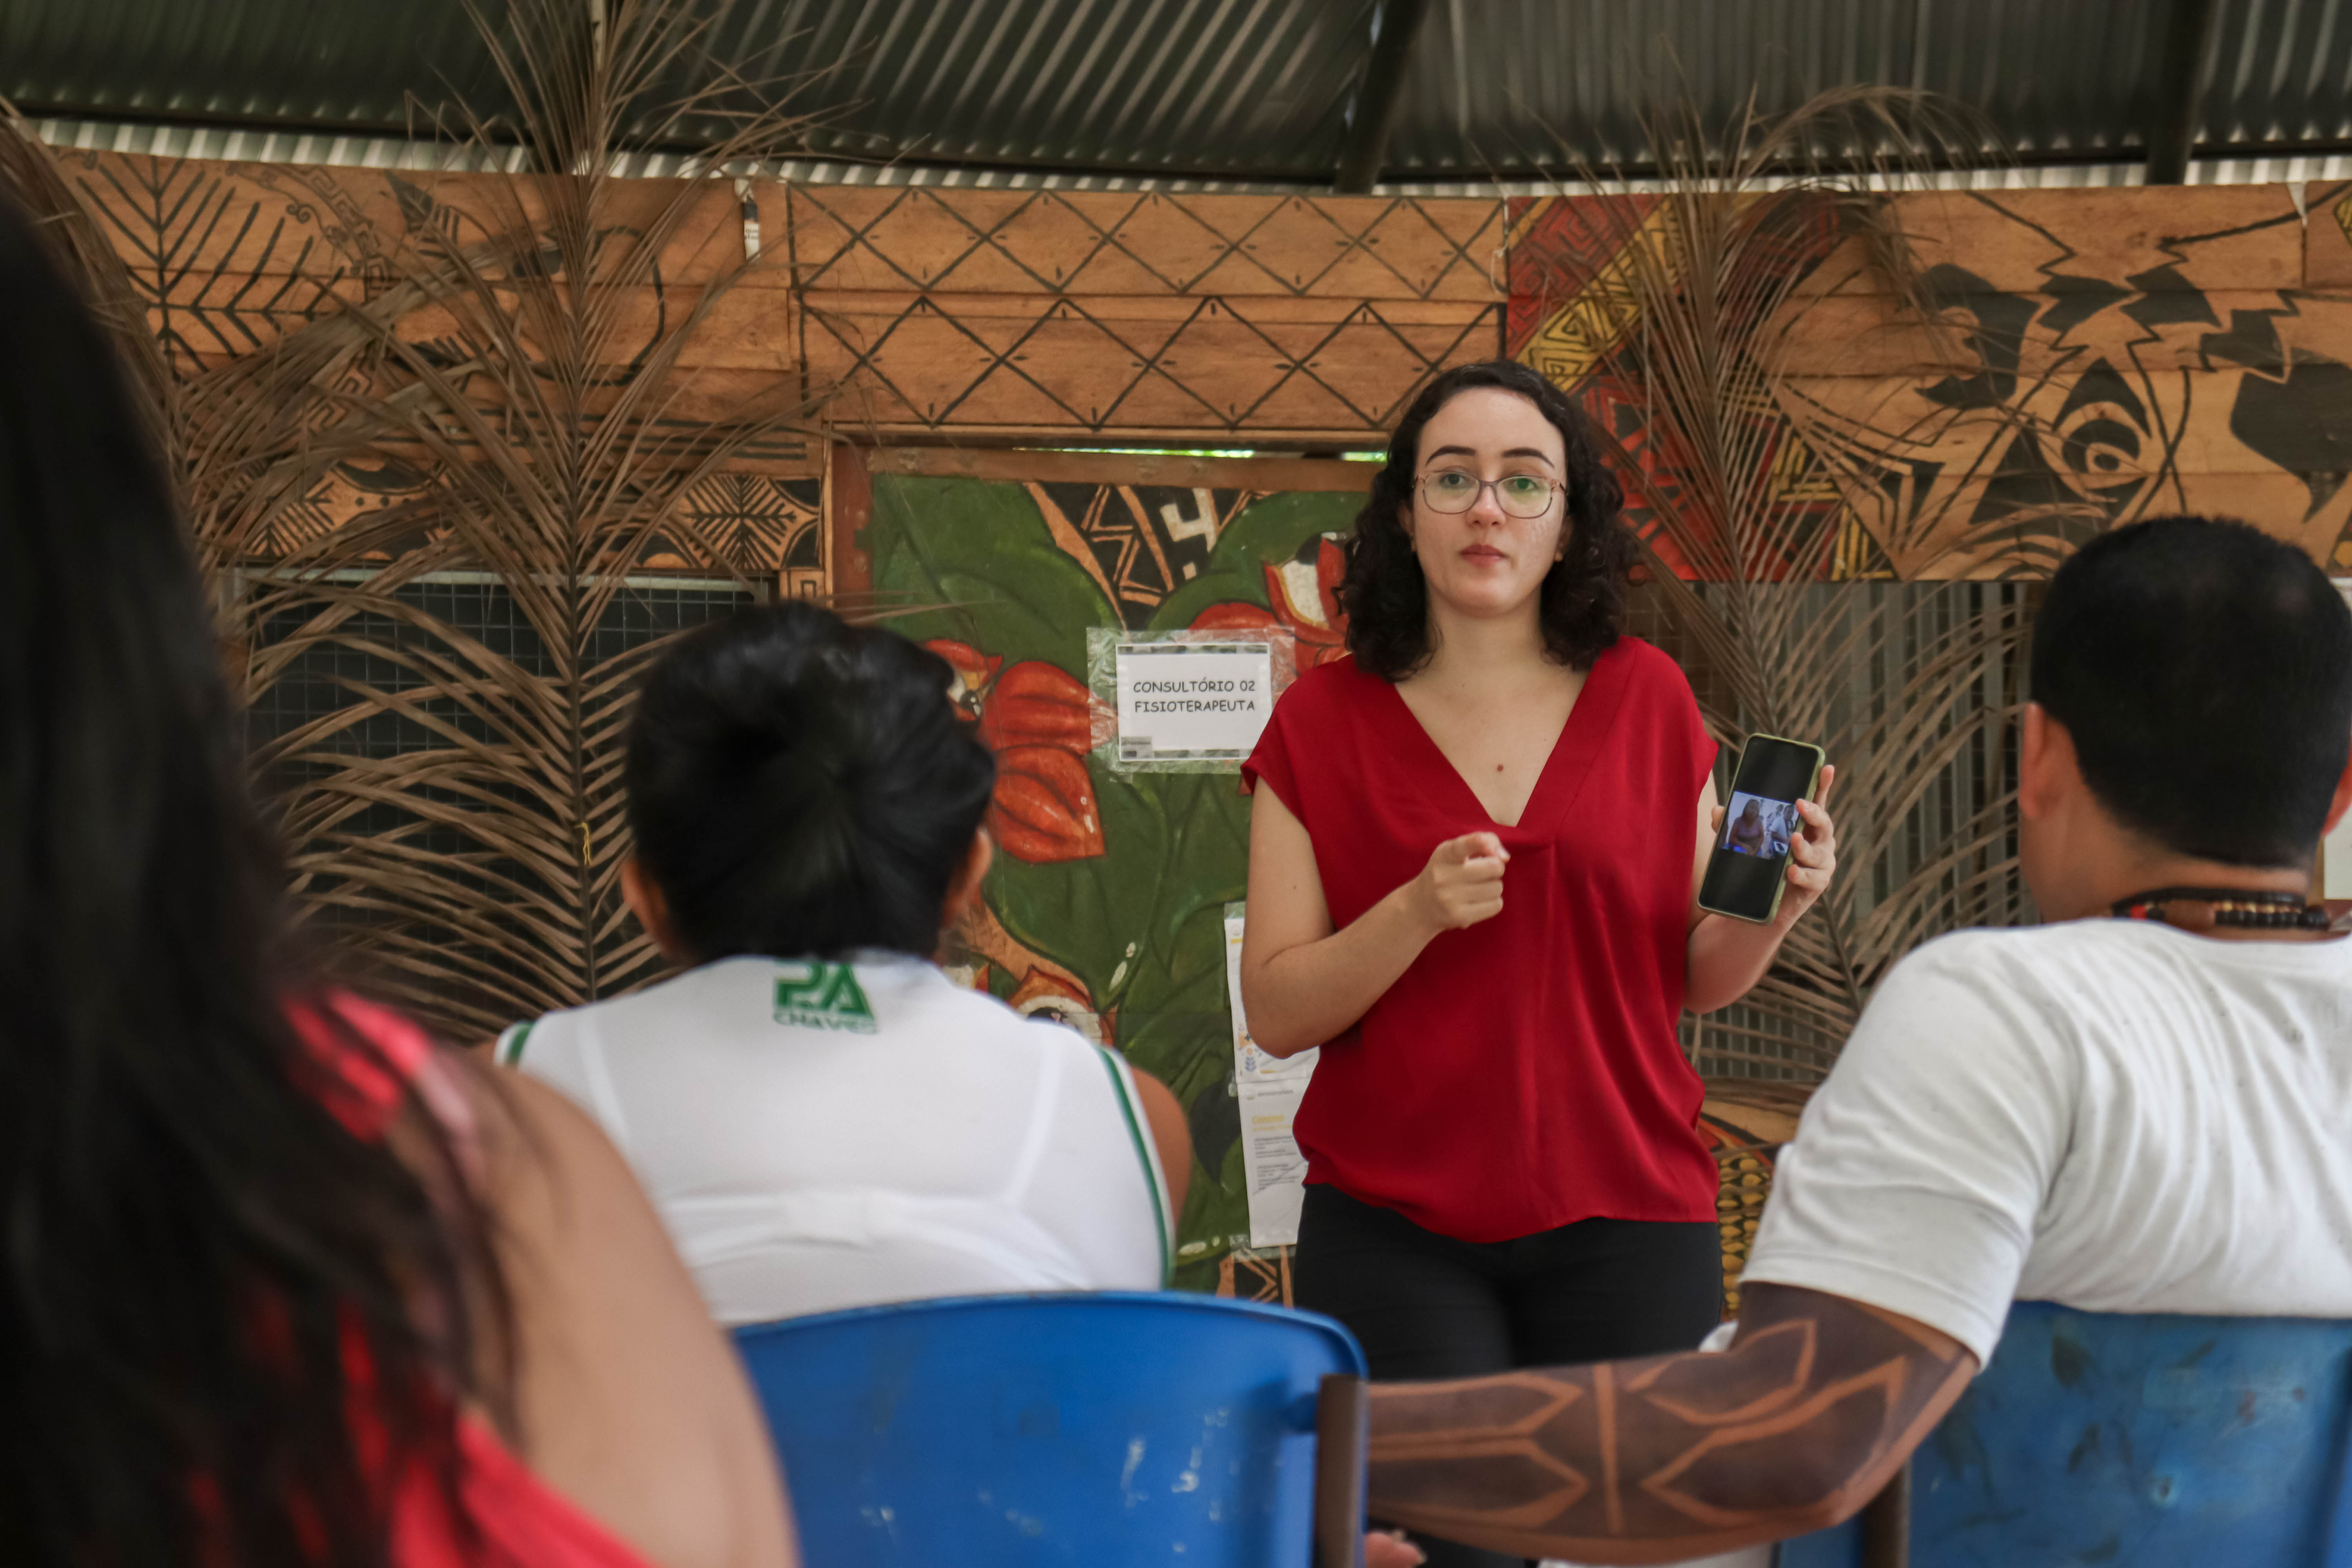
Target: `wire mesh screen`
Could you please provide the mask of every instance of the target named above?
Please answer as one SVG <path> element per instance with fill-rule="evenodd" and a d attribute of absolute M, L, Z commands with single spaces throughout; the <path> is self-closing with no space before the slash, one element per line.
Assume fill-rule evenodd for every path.
<path fill-rule="evenodd" d="M 467 671 L 493 659 L 543 679 L 559 674 L 559 661 L 508 587 L 491 574 L 450 573 L 422 578 L 389 591 L 383 609 L 364 607 L 318 636 L 320 604 L 301 600 L 258 621 L 253 637 L 257 658 L 300 640 L 271 679 L 250 695 L 247 727 L 257 756 L 285 752 L 264 768 L 258 784 L 281 811 L 297 869 L 297 897 L 320 937 L 364 966 L 369 935 L 395 926 L 446 954 L 446 974 L 427 986 L 446 1006 L 427 1012 L 509 1017 L 536 1015 L 539 997 L 520 965 L 483 931 L 519 931 L 518 891 L 551 871 L 494 850 L 474 819 L 487 802 L 528 803 L 530 785 L 490 770 L 457 789 L 400 775 L 399 759 L 446 753 L 467 742 L 522 752 L 527 743 L 501 732 L 468 690 Z M 583 668 L 593 669 L 753 605 L 757 595 L 732 582 L 632 578 L 598 616 L 584 640 Z M 432 901 L 376 896 L 350 872 L 362 857 L 377 865 L 388 855 L 433 862 L 440 895 L 461 894 L 478 924 L 472 933 L 432 918 Z M 478 644 L 488 657 L 467 667 L 450 658 L 457 638 Z M 353 791 L 351 763 L 383 764 L 365 791 Z"/>
<path fill-rule="evenodd" d="M 1861 582 L 1803 586 L 1802 626 L 1820 629 L 1810 656 L 1831 659 L 1827 714 L 1818 739 L 1844 778 L 1830 802 L 1839 819 L 1843 925 L 1892 959 L 1940 933 L 1968 927 L 2029 923 L 2037 917 L 2017 871 L 2013 802 L 2016 782 L 2015 711 L 2023 696 L 2027 633 L 2039 585 L 2022 584 Z M 1782 1009 L 1742 1004 L 1682 1020 L 1683 1043 L 1702 1072 L 1713 1077 L 1813 1083 L 1828 1069 L 1843 1039 Z M 1628 628 L 1675 654 L 1690 676 L 1703 708 L 1715 715 L 1738 711 L 1727 682 L 1681 637 L 1654 594 L 1635 592 Z M 1935 708 L 1927 738 L 1902 757 L 1885 756 L 1870 788 L 1845 787 L 1867 776 L 1897 705 Z M 1858 1007 L 1887 965 L 1876 961 L 1858 964 L 1852 1003 Z M 1717 763 L 1717 792 L 1726 797 L 1737 753 L 1727 746 Z"/>

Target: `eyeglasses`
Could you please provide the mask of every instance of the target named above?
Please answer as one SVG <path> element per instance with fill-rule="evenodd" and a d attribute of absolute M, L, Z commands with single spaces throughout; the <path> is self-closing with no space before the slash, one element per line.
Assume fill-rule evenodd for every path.
<path fill-rule="evenodd" d="M 1542 476 L 1525 474 L 1509 475 L 1489 481 L 1463 469 L 1448 468 L 1423 475 L 1417 483 L 1422 501 L 1433 512 L 1454 515 L 1471 510 L 1486 489 L 1492 487 L 1498 506 L 1507 516 L 1528 521 L 1543 515 L 1564 487 Z"/>

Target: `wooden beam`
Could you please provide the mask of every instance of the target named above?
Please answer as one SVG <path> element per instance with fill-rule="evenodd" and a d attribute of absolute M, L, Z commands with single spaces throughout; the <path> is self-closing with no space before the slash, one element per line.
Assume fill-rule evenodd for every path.
<path fill-rule="evenodd" d="M 1313 1568 L 1359 1568 L 1365 1562 L 1363 1538 L 1368 1478 L 1370 1406 L 1368 1380 L 1350 1374 L 1326 1374 L 1319 1382 L 1316 1415 L 1317 1447 L 1314 1487 Z"/>
<path fill-rule="evenodd" d="M 1354 99 L 1352 117 L 1336 180 L 1336 189 L 1342 194 L 1370 194 L 1380 174 L 1402 99 L 1412 47 L 1428 10 L 1426 0 L 1381 0 L 1378 13 L 1378 26 L 1361 87 Z"/>
<path fill-rule="evenodd" d="M 1371 462 L 1304 458 L 1220 458 L 1161 453 L 1082 452 L 904 446 L 853 448 L 836 445 L 835 453 L 853 452 L 866 473 L 968 478 L 994 482 L 1056 482 L 1277 491 L 1367 492 L 1382 465 Z"/>
<path fill-rule="evenodd" d="M 2204 94 L 2209 82 L 2221 15 L 2220 0 L 2174 0 L 2148 90 L 2150 101 L 2146 184 L 2174 185 L 2182 184 L 2194 151 Z"/>
<path fill-rule="evenodd" d="M 863 449 L 835 441 L 828 446 L 823 493 L 823 524 L 826 529 L 831 587 L 835 599 L 859 608 L 872 595 L 872 560 L 866 534 L 872 506 L 871 479 Z"/>

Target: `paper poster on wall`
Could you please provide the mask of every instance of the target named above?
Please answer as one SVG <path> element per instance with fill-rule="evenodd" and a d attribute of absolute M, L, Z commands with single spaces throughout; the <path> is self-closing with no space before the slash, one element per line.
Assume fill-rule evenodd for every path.
<path fill-rule="evenodd" d="M 2347 818 L 2323 838 L 2319 898 L 2325 900 L 2352 900 L 2352 813 L 2347 813 Z M 2352 579 L 2337 578 L 2335 584 L 2348 605 L 2352 605 Z"/>
<path fill-rule="evenodd" d="M 1240 763 L 1251 753 L 1265 724 L 1273 706 L 1272 646 L 1266 642 L 1121 642 L 1114 647 L 1118 759 L 1129 763 L 1166 761 Z"/>
<path fill-rule="evenodd" d="M 1227 973 L 1234 1042 L 1235 1076 L 1252 1247 L 1294 1245 L 1297 1240 L 1307 1163 L 1295 1140 L 1293 1125 L 1319 1052 L 1312 1049 L 1287 1058 L 1274 1058 L 1258 1047 L 1248 1032 L 1240 990 L 1240 963 L 1244 921 L 1242 905 L 1228 905 L 1225 920 Z"/>
<path fill-rule="evenodd" d="M 1297 642 L 1290 628 L 1271 626 L 1238 631 L 1203 628 L 1140 633 L 1099 626 L 1087 631 L 1087 682 L 1108 722 L 1094 731 L 1099 757 L 1116 773 L 1234 773 L 1254 750 L 1277 700 L 1297 674 Z"/>

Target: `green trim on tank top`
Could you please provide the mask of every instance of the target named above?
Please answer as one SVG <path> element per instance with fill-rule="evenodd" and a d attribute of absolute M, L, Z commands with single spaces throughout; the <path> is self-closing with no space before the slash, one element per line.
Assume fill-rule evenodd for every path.
<path fill-rule="evenodd" d="M 527 1041 L 535 1026 L 535 1020 L 512 1024 L 499 1035 L 493 1050 L 493 1060 L 498 1064 L 511 1068 L 520 1065 Z"/>
<path fill-rule="evenodd" d="M 1160 1179 L 1118 1058 L 1107 1047 L 1096 1047 L 1109 1077 L 1146 1181 L 1159 1237 L 1162 1267 L 1162 1289 L 1173 1283 L 1173 1256 L 1167 1196 Z"/>

